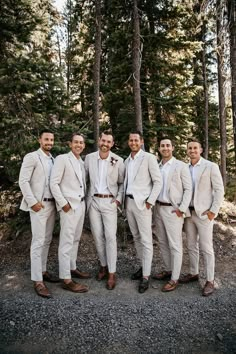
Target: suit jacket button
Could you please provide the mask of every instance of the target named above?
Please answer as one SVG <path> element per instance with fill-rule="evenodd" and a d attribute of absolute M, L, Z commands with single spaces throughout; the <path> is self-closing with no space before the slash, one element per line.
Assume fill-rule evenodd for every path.
<path fill-rule="evenodd" d="M 81 195 L 78 196 L 81 197 Z"/>

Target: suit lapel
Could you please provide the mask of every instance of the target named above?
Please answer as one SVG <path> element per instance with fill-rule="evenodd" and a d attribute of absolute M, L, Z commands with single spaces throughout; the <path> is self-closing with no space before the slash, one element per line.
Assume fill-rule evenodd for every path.
<path fill-rule="evenodd" d="M 108 160 L 107 175 L 107 182 L 108 184 L 108 179 L 111 174 L 112 171 L 114 167 L 111 162 L 112 158 L 111 160 L 112 156 L 114 159 L 115 160 L 114 156 L 112 154 L 111 152 Z"/>
<path fill-rule="evenodd" d="M 145 156 L 143 151 L 141 151 L 140 154 L 140 156 L 138 156 L 137 160 L 134 167 L 133 176 L 133 180 L 134 180 L 138 172 L 143 160 L 144 156 Z"/>
<path fill-rule="evenodd" d="M 47 173 L 48 169 L 45 163 L 46 163 L 44 158 L 43 157 L 42 153 L 40 149 L 37 150 L 37 151 L 39 159 L 43 167 L 44 172 L 46 181 L 48 177 L 48 175 L 47 177 L 48 171 Z"/>
<path fill-rule="evenodd" d="M 99 164 L 98 156 L 98 152 L 96 153 L 92 156 L 92 176 L 91 176 L 94 181 L 96 181 L 99 171 L 98 162 Z"/>
<path fill-rule="evenodd" d="M 173 157 L 174 160 L 172 161 L 170 169 L 168 176 L 167 183 L 167 191 L 169 191 L 172 178 L 174 172 L 177 166 L 176 159 Z"/>
<path fill-rule="evenodd" d="M 69 152 L 68 154 L 68 158 L 78 178 L 81 183 L 83 183 L 83 178 L 81 172 L 82 168 L 80 171 L 79 165 L 79 161 L 78 161 L 73 157 L 72 152 Z"/>
<path fill-rule="evenodd" d="M 206 167 L 205 159 L 202 158 L 199 169 L 198 170 L 195 180 L 195 190 L 197 190 L 200 179 L 202 174 Z"/>

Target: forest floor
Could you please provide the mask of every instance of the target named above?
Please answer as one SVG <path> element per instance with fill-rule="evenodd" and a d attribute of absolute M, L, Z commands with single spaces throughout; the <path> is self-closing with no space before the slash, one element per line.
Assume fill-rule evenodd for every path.
<path fill-rule="evenodd" d="M 138 282 L 130 280 L 130 275 L 138 269 L 132 237 L 126 237 L 124 230 L 124 221 L 120 223 L 118 242 L 117 287 L 112 291 L 105 290 L 105 282 L 97 282 L 95 278 L 98 268 L 98 260 L 92 236 L 89 230 L 84 230 L 79 249 L 78 264 L 80 269 L 91 273 L 92 278 L 83 282 L 89 286 L 89 292 L 84 294 L 75 294 L 63 290 L 60 284 L 48 284 L 53 295 L 53 299 L 44 299 L 37 296 L 33 289 L 30 277 L 30 267 L 29 250 L 31 238 L 30 232 L 11 238 L 6 238 L 5 225 L 0 228 L 0 298 L 1 305 L 0 318 L 0 353 L 146 353 L 236 353 L 236 208 L 235 204 L 225 202 L 220 217 L 216 220 L 214 228 L 214 244 L 216 259 L 216 292 L 207 298 L 201 296 L 201 288 L 205 282 L 202 257 L 200 263 L 200 281 L 191 284 L 181 285 L 173 292 L 167 294 L 160 291 L 164 283 L 152 280 L 148 291 L 140 295 L 137 290 Z M 49 272 L 58 273 L 58 262 L 57 258 L 58 236 L 54 236 L 48 260 Z M 153 273 L 160 270 L 162 265 L 158 243 L 154 236 Z M 184 248 L 183 273 L 188 273 L 188 256 L 186 248 L 186 237 L 183 232 Z"/>

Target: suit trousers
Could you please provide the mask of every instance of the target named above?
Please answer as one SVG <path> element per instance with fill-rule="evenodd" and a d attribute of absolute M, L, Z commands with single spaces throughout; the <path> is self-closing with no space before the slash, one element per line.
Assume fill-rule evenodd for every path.
<path fill-rule="evenodd" d="M 213 245 L 213 228 L 214 220 L 210 221 L 208 218 L 203 220 L 198 217 L 193 210 L 191 217 L 185 219 L 185 230 L 187 238 L 187 246 L 189 255 L 190 263 L 190 274 L 194 275 L 199 273 L 199 245 L 201 251 L 203 255 L 206 275 L 207 281 L 213 281 L 214 277 L 215 259 Z"/>
<path fill-rule="evenodd" d="M 62 279 L 71 279 L 71 275 L 70 271 L 76 269 L 76 263 L 78 252 L 79 243 L 81 236 L 83 228 L 85 212 L 85 203 L 84 201 L 75 209 L 70 209 L 66 214 L 62 209 L 60 212 L 60 227 L 61 225 L 60 237 L 58 253 L 59 263 L 59 277 Z"/>
<path fill-rule="evenodd" d="M 183 253 L 182 238 L 182 231 L 183 227 L 184 219 L 183 217 L 178 217 L 174 210 L 173 206 L 163 206 L 156 204 L 155 208 L 154 213 L 155 222 L 160 249 L 163 260 L 165 271 L 172 271 L 172 280 L 178 280 L 180 275 L 181 270 Z"/>
<path fill-rule="evenodd" d="M 94 238 L 97 251 L 101 266 L 108 266 L 109 273 L 116 273 L 117 251 L 117 241 L 116 237 L 117 227 L 117 206 L 115 202 L 112 202 L 112 198 L 103 198 L 93 197 L 89 210 L 89 214 L 91 230 Z"/>
<path fill-rule="evenodd" d="M 138 209 L 134 200 L 127 197 L 126 200 L 126 213 L 130 229 L 133 236 L 134 241 L 137 254 L 138 257 L 142 266 L 143 272 L 143 276 L 150 276 L 153 254 L 152 229 L 152 210 L 146 208 L 143 210 Z"/>
<path fill-rule="evenodd" d="M 44 202 L 44 208 L 37 212 L 31 211 L 30 212 L 31 225 L 32 235 L 32 239 L 30 252 L 31 260 L 31 280 L 36 281 L 42 281 L 42 273 L 46 271 L 47 267 L 47 261 L 49 249 L 52 238 L 53 231 L 55 222 L 56 210 L 54 202 Z"/>

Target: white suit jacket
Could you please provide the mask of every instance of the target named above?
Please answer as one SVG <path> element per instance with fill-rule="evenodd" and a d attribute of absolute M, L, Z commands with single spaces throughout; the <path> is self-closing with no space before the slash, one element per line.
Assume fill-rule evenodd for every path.
<path fill-rule="evenodd" d="M 123 198 L 123 192 L 124 170 L 124 166 L 123 159 L 114 153 L 110 152 L 110 162 L 108 166 L 107 180 L 107 184 L 110 194 L 117 200 L 121 203 Z M 85 163 L 86 179 L 89 185 L 87 197 L 87 210 L 90 207 L 93 196 L 96 192 L 95 191 L 95 186 L 97 181 L 98 171 L 98 152 L 93 152 L 95 153 L 88 154 L 85 159 Z"/>
<path fill-rule="evenodd" d="M 41 202 L 44 196 L 45 189 L 49 183 L 47 174 L 47 170 L 48 166 L 45 164 L 45 160 L 43 156 L 43 152 L 39 148 L 37 151 L 29 153 L 24 157 L 20 172 L 19 179 L 19 185 L 23 195 L 23 199 L 19 208 L 25 211 L 29 211 L 31 207 L 37 203 L 37 202 Z"/>
<path fill-rule="evenodd" d="M 142 150 L 141 149 L 140 155 L 136 163 L 134 172 L 133 176 L 134 178 L 132 186 L 133 190 L 133 196 L 138 209 L 143 210 L 146 206 L 146 201 L 154 206 L 162 187 L 162 179 L 160 171 L 157 160 L 155 156 Z M 126 191 L 128 182 L 128 168 L 129 156 L 125 161 L 126 173 L 125 171 L 124 191 Z"/>
<path fill-rule="evenodd" d="M 86 190 L 84 163 L 81 158 L 78 161 L 75 157 L 72 152 L 71 152 L 57 156 L 51 173 L 50 184 L 51 191 L 56 201 L 57 210 L 61 210 L 69 201 L 72 209 L 76 209 L 79 205 L 81 201 L 81 198 L 85 196 Z M 81 170 L 78 168 L 79 166 L 80 163 Z"/>
<path fill-rule="evenodd" d="M 221 174 L 218 165 L 203 158 L 202 158 L 195 181 L 194 194 L 194 198 L 193 202 L 195 211 L 199 218 L 204 219 L 208 216 L 202 216 L 202 213 L 209 209 L 212 212 L 216 215 L 218 214 L 220 207 L 224 197 L 224 188 Z"/>
<path fill-rule="evenodd" d="M 182 161 L 178 160 L 173 157 L 173 161 L 171 165 L 166 184 L 167 194 L 170 201 L 174 208 L 178 208 L 182 212 L 186 213 L 186 216 L 191 216 L 188 209 L 192 196 L 192 181 L 191 176 L 188 165 Z"/>

